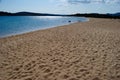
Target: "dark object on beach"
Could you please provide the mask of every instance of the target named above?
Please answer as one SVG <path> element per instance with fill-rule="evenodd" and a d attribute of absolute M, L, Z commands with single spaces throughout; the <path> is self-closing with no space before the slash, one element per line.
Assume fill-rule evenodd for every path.
<path fill-rule="evenodd" d="M 78 22 L 81 22 L 79 19 Z"/>
<path fill-rule="evenodd" d="M 67 21 L 70 23 L 72 21 Z"/>

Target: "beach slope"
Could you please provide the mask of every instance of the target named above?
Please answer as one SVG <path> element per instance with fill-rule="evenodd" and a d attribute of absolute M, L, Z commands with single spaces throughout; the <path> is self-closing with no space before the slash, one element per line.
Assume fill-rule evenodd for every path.
<path fill-rule="evenodd" d="M 0 39 L 0 80 L 120 80 L 120 20 L 118 19 L 108 19 L 90 18 L 90 21 L 86 22 L 80 22 L 64 26 L 57 27 L 49 29 L 32 32 L 20 35 L 13 36 L 5 38 Z"/>

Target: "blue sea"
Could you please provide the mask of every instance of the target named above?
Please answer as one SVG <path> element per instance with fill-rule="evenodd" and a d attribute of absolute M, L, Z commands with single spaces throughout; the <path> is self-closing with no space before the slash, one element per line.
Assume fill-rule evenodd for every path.
<path fill-rule="evenodd" d="M 77 22 L 84 22 L 88 20 L 87 18 L 81 17 L 73 17 L 57 16 L 0 16 L 0 38 L 9 36 L 14 35 L 25 33 L 29 32 L 43 29 L 50 28 L 58 26 L 66 25 Z"/>

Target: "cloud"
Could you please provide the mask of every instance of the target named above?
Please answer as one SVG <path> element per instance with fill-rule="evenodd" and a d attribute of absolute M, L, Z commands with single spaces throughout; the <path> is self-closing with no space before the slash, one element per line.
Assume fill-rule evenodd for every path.
<path fill-rule="evenodd" d="M 116 3 L 120 3 L 120 0 L 68 0 L 68 2 L 72 4 L 85 3 L 103 3 L 107 4 Z"/>
<path fill-rule="evenodd" d="M 109 4 L 120 3 L 120 0 L 58 0 L 59 2 L 64 3 L 76 4 L 83 3 L 87 4 L 88 3 L 100 3 Z"/>
<path fill-rule="evenodd" d="M 59 0 L 62 2 L 67 2 L 67 0 Z"/>
<path fill-rule="evenodd" d="M 50 0 L 48 1 L 54 2 L 58 2 L 63 3 L 61 2 L 65 3 L 63 2 L 68 2 L 68 0 Z"/>

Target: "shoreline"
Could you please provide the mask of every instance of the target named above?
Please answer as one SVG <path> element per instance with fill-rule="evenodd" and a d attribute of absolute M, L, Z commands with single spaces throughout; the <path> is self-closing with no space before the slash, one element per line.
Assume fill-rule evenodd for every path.
<path fill-rule="evenodd" d="M 40 30 L 27 33 L 13 36 L 0 39 L 0 79 L 3 80 L 119 80 L 120 78 L 120 64 L 119 66 L 120 58 L 120 20 L 118 19 L 105 19 L 93 18 L 89 18 L 89 21 L 87 22 L 74 23 L 69 25 L 61 26 L 56 27 L 43 30 Z"/>
<path fill-rule="evenodd" d="M 40 31 L 50 29 L 58 27 L 65 26 L 77 23 L 78 23 L 80 22 L 76 22 L 74 23 L 66 24 L 64 25 L 51 27 L 47 27 L 42 29 L 37 30 L 29 31 L 18 33 L 13 34 L 11 35 L 12 34 L 8 35 L 4 36 L 5 37 L 0 37 L 0 39 L 2 39 L 10 37 L 22 35 L 32 33 L 38 31 Z"/>
<path fill-rule="evenodd" d="M 81 21 L 82 22 L 77 21 L 79 22 L 70 22 L 67 24 L 62 25 L 58 26 L 54 26 L 50 27 L 42 28 L 38 30 L 29 31 L 25 31 L 20 33 L 11 34 L 1 37 L 0 38 L 1 39 L 9 37 L 22 35 L 27 34 L 33 32 L 45 30 L 54 28 L 58 27 L 65 26 L 77 23 L 84 23 Z M 89 18 L 86 18 L 87 20 L 83 22 L 88 22 L 89 20 Z M 83 18 L 85 18 L 84 16 Z M 82 17 L 81 16 L 81 18 L 82 18 Z"/>
<path fill-rule="evenodd" d="M 20 25 L 18 21 L 16 21 L 13 26 L 11 24 L 9 24 L 10 26 L 6 26 L 1 24 L 1 28 L 0 37 L 1 38 L 12 36 L 22 34 L 36 31 L 41 30 L 53 28 L 59 26 L 63 26 L 72 24 L 78 22 L 85 22 L 89 20 L 90 19 L 88 19 L 84 17 L 70 17 L 56 16 L 52 17 L 54 16 L 39 16 L 35 17 L 35 19 L 39 18 L 40 19 L 37 19 L 41 21 L 36 24 L 39 24 L 35 26 L 37 27 L 32 28 L 34 27 L 30 27 L 35 25 L 32 25 L 35 23 L 33 21 L 33 24 L 28 20 L 30 19 L 26 20 L 28 22 L 24 23 L 24 21 L 21 23 L 23 23 L 23 27 L 21 24 Z M 26 26 L 28 23 L 31 23 L 31 25 L 29 24 L 29 26 Z M 32 16 L 28 16 L 30 17 L 31 20 L 32 18 Z M 21 15 L 22 19 L 25 17 L 22 16 Z M 5 20 L 3 23 L 7 23 Z M 20 16 L 18 17 L 19 19 L 20 17 Z M 40 22 L 44 21 L 43 22 L 43 23 Z M 55 22 L 54 20 L 55 17 Z M 21 27 L 19 28 L 16 27 Z M 11 17 L 10 19 L 12 19 Z M 44 19 L 42 19 L 43 17 Z M 45 19 L 45 21 L 43 20 Z M 10 23 L 12 23 L 11 21 Z M 8 29 L 6 28 L 8 27 Z M 50 22 L 51 21 L 53 22 Z M 65 22 L 62 22 L 63 21 Z M 2 27 L 3 26 L 5 27 Z"/>

